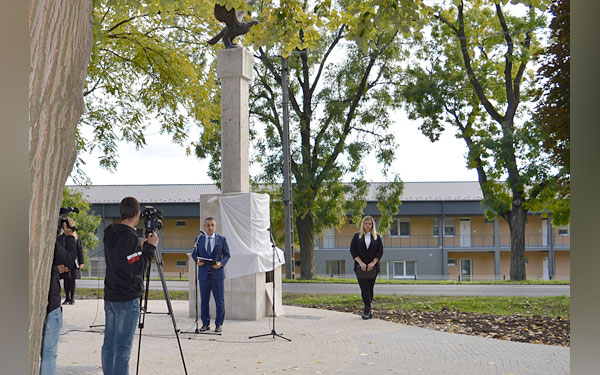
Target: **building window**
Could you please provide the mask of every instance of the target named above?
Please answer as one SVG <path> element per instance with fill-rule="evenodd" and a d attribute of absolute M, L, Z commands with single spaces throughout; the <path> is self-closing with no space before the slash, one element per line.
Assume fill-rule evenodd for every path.
<path fill-rule="evenodd" d="M 397 218 L 392 221 L 392 223 L 389 232 L 390 237 L 391 236 L 410 236 L 410 219 L 406 218 Z"/>
<path fill-rule="evenodd" d="M 185 268 L 187 264 L 187 260 L 176 260 L 176 267 L 181 268 Z"/>
<path fill-rule="evenodd" d="M 456 266 L 457 264 L 456 258 L 448 258 L 448 266 Z"/>
<path fill-rule="evenodd" d="M 416 261 L 393 261 L 393 278 L 414 278 L 416 274 Z"/>
<path fill-rule="evenodd" d="M 566 226 L 559 226 L 558 229 L 558 235 L 561 236 L 569 236 L 570 234 L 570 226 L 568 225 Z"/>
<path fill-rule="evenodd" d="M 438 237 L 439 235 L 439 218 L 435 217 L 433 219 L 432 217 L 432 222 L 433 234 L 431 234 L 435 237 Z"/>
<path fill-rule="evenodd" d="M 343 260 L 327 260 L 326 263 L 326 274 L 331 276 L 335 275 L 340 276 L 338 275 L 343 275 L 345 272 L 345 261 Z"/>
<path fill-rule="evenodd" d="M 186 220 L 177 220 L 175 224 L 176 227 L 186 227 L 187 223 L 186 224 Z"/>
<path fill-rule="evenodd" d="M 444 221 L 444 236 L 447 237 L 454 237 L 456 232 L 455 229 L 455 218 L 445 218 Z"/>

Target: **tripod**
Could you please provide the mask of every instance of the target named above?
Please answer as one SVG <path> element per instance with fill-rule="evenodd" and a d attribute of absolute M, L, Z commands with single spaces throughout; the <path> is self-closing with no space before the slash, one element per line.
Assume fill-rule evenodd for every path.
<path fill-rule="evenodd" d="M 198 289 L 198 266 L 199 265 L 195 264 L 195 288 L 194 292 L 195 302 L 195 332 L 189 332 L 185 331 L 181 334 L 197 334 L 218 335 L 222 334 L 218 332 L 209 332 L 207 331 L 201 332 L 198 327 Z M 197 255 L 197 244 L 200 236 L 198 236 L 194 245 L 194 249 Z M 199 231 L 204 235 L 206 234 L 202 231 Z"/>
<path fill-rule="evenodd" d="M 272 336 L 274 340 L 276 336 L 288 341 L 291 341 L 291 339 L 287 338 L 282 335 L 277 333 L 275 329 L 275 303 L 276 299 L 275 292 L 275 256 L 277 248 L 270 228 L 266 229 L 269 231 L 272 250 L 272 265 L 273 271 L 272 269 L 273 275 L 272 284 L 272 316 L 273 322 L 272 329 L 270 333 L 252 336 L 249 337 L 249 339 L 268 336 Z M 278 259 L 279 261 L 279 254 Z"/>
<path fill-rule="evenodd" d="M 187 375 L 187 371 L 178 333 L 179 329 L 177 327 L 165 279 L 162 268 L 162 258 L 157 248 L 155 248 L 154 253 L 160 278 L 161 279 L 162 287 L 167 306 L 168 312 L 162 314 L 167 314 L 171 316 L 173 327 L 177 340 L 185 374 Z M 143 308 L 141 305 L 140 311 L 139 330 L 140 328 L 137 359 L 136 370 L 136 375 L 139 373 L 139 364 L 141 348 L 142 335 L 142 331 L 144 327 L 146 313 L 152 313 L 147 311 L 150 277 L 151 264 L 148 264 L 146 274 L 146 286 L 143 298 Z"/>

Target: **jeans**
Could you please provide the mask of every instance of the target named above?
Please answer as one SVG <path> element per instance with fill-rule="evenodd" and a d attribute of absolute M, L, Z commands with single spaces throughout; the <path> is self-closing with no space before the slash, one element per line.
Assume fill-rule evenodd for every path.
<path fill-rule="evenodd" d="M 104 375 L 129 375 L 129 362 L 134 335 L 138 323 L 140 312 L 140 302 L 138 298 L 133 300 L 124 302 L 104 301 L 105 319 L 105 331 L 101 357 L 102 359 L 102 366 Z"/>
<path fill-rule="evenodd" d="M 42 345 L 40 375 L 52 375 L 56 374 L 56 362 L 59 336 L 62 326 L 62 310 L 60 306 L 47 314 L 45 319 Z"/>

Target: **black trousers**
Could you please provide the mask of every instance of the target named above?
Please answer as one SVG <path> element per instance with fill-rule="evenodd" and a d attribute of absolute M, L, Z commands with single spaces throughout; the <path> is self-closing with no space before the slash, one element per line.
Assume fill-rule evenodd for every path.
<path fill-rule="evenodd" d="M 371 311 L 371 303 L 373 299 L 374 291 L 374 287 L 376 278 L 372 278 L 367 279 L 363 278 L 357 278 L 361 291 L 361 295 L 364 305 L 364 313 L 367 314 Z"/>
<path fill-rule="evenodd" d="M 75 278 L 71 278 L 67 276 L 64 279 L 64 287 L 66 300 L 74 300 L 75 286 L 76 285 Z"/>

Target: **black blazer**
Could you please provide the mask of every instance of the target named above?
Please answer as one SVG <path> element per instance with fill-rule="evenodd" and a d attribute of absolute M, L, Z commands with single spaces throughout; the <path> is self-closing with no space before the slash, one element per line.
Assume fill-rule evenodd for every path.
<path fill-rule="evenodd" d="M 351 254 L 353 259 L 357 256 L 366 264 L 370 263 L 374 258 L 381 260 L 383 253 L 383 242 L 380 234 L 377 235 L 377 239 L 372 239 L 369 248 L 366 247 L 365 236 L 359 239 L 359 233 L 355 233 L 352 239 L 350 249 Z M 378 261 L 375 266 L 376 271 L 379 272 L 380 270 Z M 358 262 L 355 261 L 354 268 L 358 267 Z"/>

